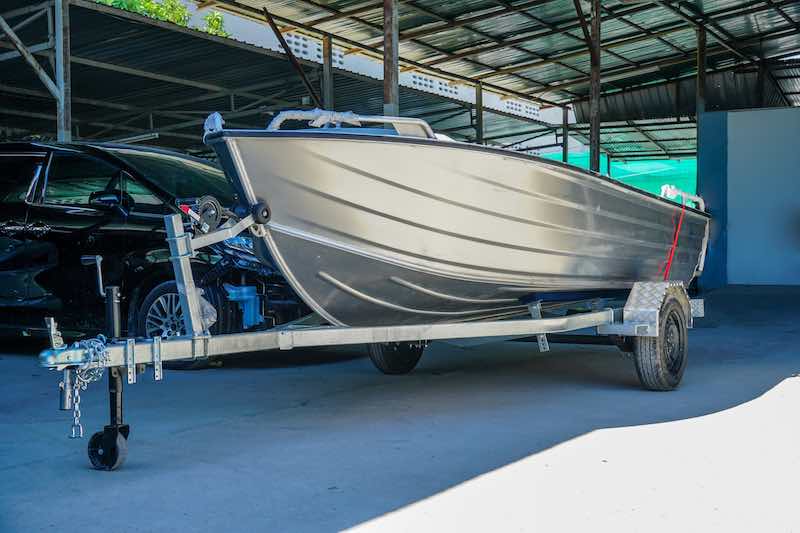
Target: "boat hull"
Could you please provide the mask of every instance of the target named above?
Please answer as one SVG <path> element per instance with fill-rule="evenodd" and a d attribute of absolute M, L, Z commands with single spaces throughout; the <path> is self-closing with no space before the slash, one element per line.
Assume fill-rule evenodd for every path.
<path fill-rule="evenodd" d="M 250 206 L 264 200 L 272 211 L 260 248 L 265 260 L 273 259 L 301 298 L 331 323 L 353 326 L 472 320 L 510 315 L 524 311 L 527 299 L 547 299 L 554 293 L 627 289 L 636 281 L 662 280 L 669 262 L 669 279 L 689 282 L 702 264 L 709 216 L 571 167 L 505 151 L 464 144 L 405 138 L 283 131 L 255 132 L 228 130 L 209 138 L 240 196 Z"/>

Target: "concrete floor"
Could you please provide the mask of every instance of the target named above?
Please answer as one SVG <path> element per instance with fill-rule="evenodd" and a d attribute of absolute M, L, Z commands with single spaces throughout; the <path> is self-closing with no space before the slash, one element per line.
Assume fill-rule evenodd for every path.
<path fill-rule="evenodd" d="M 796 411 L 800 398 L 799 288 L 736 288 L 712 294 L 707 301 L 707 317 L 690 335 L 690 362 L 681 388 L 671 394 L 639 391 L 633 364 L 613 348 L 560 346 L 540 355 L 531 344 L 503 343 L 468 349 L 433 344 L 412 376 L 390 377 L 378 374 L 359 349 L 291 352 L 242 361 L 211 371 L 169 372 L 159 385 L 148 376 L 126 392 L 127 419 L 132 425 L 129 459 L 122 470 L 112 473 L 89 470 L 85 451 L 86 441 L 68 441 L 69 416 L 56 410 L 58 377 L 38 368 L 32 355 L 0 354 L 0 532 L 62 529 L 68 531 L 216 531 L 451 530 L 648 531 L 669 530 L 799 531 L 795 485 L 800 473 L 800 450 Z M 105 387 L 96 385 L 84 394 L 83 411 L 87 433 L 100 429 L 107 415 Z"/>

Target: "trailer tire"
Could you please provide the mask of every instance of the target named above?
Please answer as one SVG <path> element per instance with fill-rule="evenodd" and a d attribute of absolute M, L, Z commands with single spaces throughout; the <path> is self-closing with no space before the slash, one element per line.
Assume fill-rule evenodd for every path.
<path fill-rule="evenodd" d="M 383 373 L 389 375 L 400 375 L 409 373 L 415 368 L 419 361 L 424 350 L 424 345 L 413 345 L 409 343 L 392 343 L 388 344 L 372 344 L 368 345 L 368 350 L 369 356 L 374 365 Z"/>
<path fill-rule="evenodd" d="M 655 391 L 667 391 L 674 390 L 679 385 L 686 367 L 688 344 L 688 331 L 687 318 L 683 307 L 678 299 L 674 296 L 668 295 L 664 301 L 659 314 L 659 333 L 657 337 L 635 337 L 634 342 L 634 359 L 637 373 L 641 384 L 645 389 Z"/>

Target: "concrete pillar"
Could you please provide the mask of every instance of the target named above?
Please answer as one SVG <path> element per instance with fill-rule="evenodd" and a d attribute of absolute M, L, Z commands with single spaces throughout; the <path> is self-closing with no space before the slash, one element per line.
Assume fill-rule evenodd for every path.
<path fill-rule="evenodd" d="M 72 142 L 71 89 L 71 75 L 70 60 L 71 52 L 70 41 L 69 0 L 55 0 L 54 5 L 55 16 L 56 76 L 56 84 L 59 94 L 57 101 L 57 137 L 59 142 Z"/>
<path fill-rule="evenodd" d="M 599 172 L 600 162 L 600 117 L 599 113 L 600 87 L 600 54 L 601 28 L 600 21 L 601 17 L 600 8 L 600 0 L 592 0 L 591 5 L 591 43 L 590 48 L 591 64 L 590 87 L 590 171 Z"/>
<path fill-rule="evenodd" d="M 333 53 L 332 40 L 330 36 L 326 35 L 323 39 L 322 56 L 323 54 L 323 66 L 322 87 L 323 103 L 326 110 L 334 110 L 334 97 L 333 60 Z"/>
<path fill-rule="evenodd" d="M 399 107 L 399 33 L 397 0 L 384 0 L 384 116 L 399 116 L 400 112 Z"/>

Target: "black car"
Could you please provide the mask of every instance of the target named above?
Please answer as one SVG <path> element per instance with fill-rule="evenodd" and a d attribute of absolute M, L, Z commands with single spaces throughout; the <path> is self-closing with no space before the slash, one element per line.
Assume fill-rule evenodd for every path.
<path fill-rule="evenodd" d="M 98 293 L 96 269 L 80 258 L 92 255 L 101 255 L 104 284 L 121 286 L 126 336 L 169 336 L 181 333 L 180 309 L 166 242 L 163 215 L 181 212 L 179 205 L 210 194 L 223 206 L 234 206 L 236 197 L 222 171 L 208 161 L 158 149 L 126 145 L 25 143 L 0 143 L 0 328 L 6 333 L 35 334 L 44 332 L 44 316 L 54 316 L 65 335 L 72 338 L 103 332 L 104 304 Z M 197 255 L 194 261 L 195 276 L 206 300 L 216 308 L 218 317 L 212 333 L 225 333 L 269 326 L 296 318 L 307 312 L 276 270 L 257 261 L 251 253 L 252 242 L 246 237 L 237 237 Z"/>

